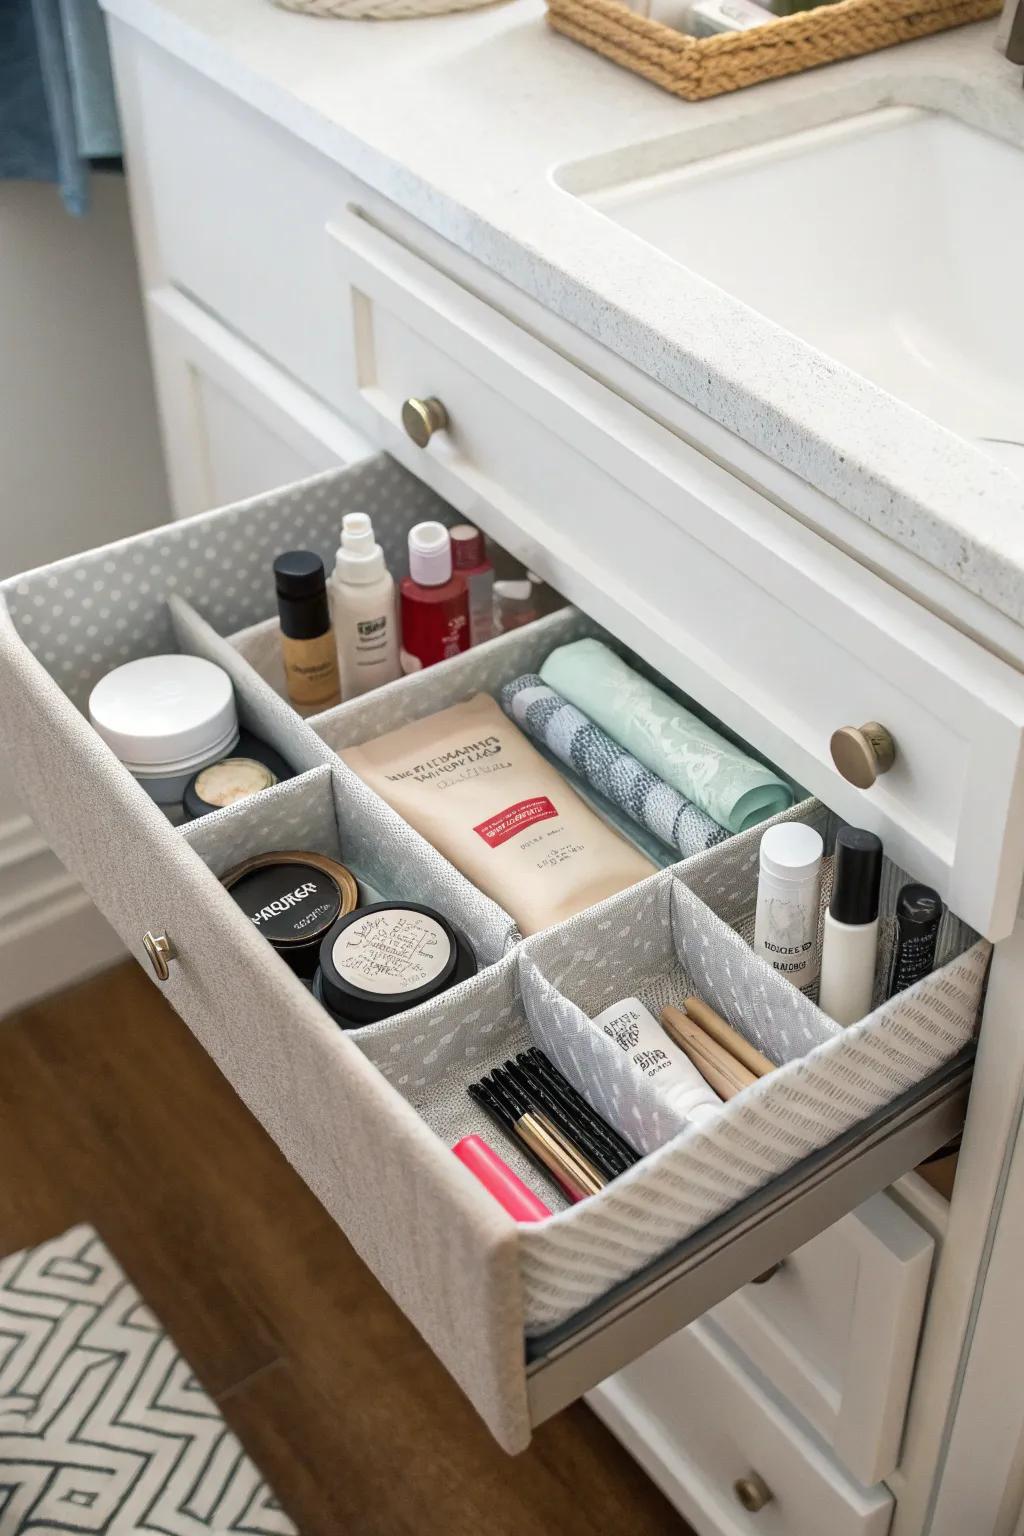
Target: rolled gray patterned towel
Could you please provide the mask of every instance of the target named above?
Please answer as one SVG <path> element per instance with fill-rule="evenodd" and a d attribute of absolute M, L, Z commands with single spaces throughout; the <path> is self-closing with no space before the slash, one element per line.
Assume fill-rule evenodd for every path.
<path fill-rule="evenodd" d="M 529 735 L 588 784 L 684 859 L 726 840 L 731 833 L 644 766 L 595 723 L 546 684 L 538 674 L 525 674 L 502 687 L 500 700 L 505 711 Z"/>

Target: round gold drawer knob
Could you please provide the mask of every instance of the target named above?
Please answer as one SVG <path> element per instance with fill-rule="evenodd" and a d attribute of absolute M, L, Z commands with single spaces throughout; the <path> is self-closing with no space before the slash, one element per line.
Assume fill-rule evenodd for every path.
<path fill-rule="evenodd" d="M 757 1513 L 773 1500 L 773 1493 L 759 1473 L 752 1472 L 734 1482 L 734 1492 L 743 1509 L 751 1513 Z"/>
<path fill-rule="evenodd" d="M 872 721 L 858 727 L 844 726 L 833 734 L 830 745 L 832 758 L 840 774 L 858 789 L 868 789 L 875 783 L 878 776 L 888 771 L 892 767 L 896 754 L 895 743 L 889 731 L 878 722 Z"/>
<path fill-rule="evenodd" d="M 434 397 L 422 399 L 410 397 L 403 404 L 401 412 L 402 425 L 407 434 L 418 447 L 425 448 L 435 432 L 446 429 L 449 424 L 448 413 L 440 400 Z"/>
<path fill-rule="evenodd" d="M 148 930 L 143 937 L 143 944 L 157 980 L 162 983 L 169 979 L 169 962 L 177 958 L 176 947 L 166 933 L 156 934 Z"/>

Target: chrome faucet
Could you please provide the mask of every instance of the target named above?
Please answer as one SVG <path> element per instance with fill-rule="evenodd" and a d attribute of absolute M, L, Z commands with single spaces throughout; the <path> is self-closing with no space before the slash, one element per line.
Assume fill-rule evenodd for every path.
<path fill-rule="evenodd" d="M 1006 0 L 999 33 L 1000 42 L 1005 38 L 1003 49 L 1008 60 L 1016 64 L 1024 64 L 1024 0 Z"/>

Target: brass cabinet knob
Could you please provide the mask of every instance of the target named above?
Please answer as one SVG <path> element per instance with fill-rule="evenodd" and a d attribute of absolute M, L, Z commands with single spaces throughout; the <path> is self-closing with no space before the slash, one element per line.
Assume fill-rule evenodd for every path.
<path fill-rule="evenodd" d="M 403 427 L 407 434 L 418 447 L 426 448 L 434 432 L 446 429 L 449 424 L 448 414 L 442 402 L 433 396 L 422 400 L 411 396 L 402 405 L 401 416 Z"/>
<path fill-rule="evenodd" d="M 162 983 L 169 979 L 169 962 L 177 958 L 177 949 L 166 933 L 156 934 L 148 930 L 143 937 L 143 944 L 157 980 Z"/>
<path fill-rule="evenodd" d="M 858 727 L 844 726 L 833 734 L 830 745 L 832 758 L 840 774 L 858 789 L 869 789 L 875 782 L 879 774 L 885 773 L 892 767 L 896 754 L 895 744 L 889 731 L 875 720 Z"/>
<path fill-rule="evenodd" d="M 751 1513 L 756 1513 L 773 1500 L 773 1493 L 764 1480 L 757 1472 L 751 1472 L 734 1483 L 734 1492 L 743 1509 Z"/>

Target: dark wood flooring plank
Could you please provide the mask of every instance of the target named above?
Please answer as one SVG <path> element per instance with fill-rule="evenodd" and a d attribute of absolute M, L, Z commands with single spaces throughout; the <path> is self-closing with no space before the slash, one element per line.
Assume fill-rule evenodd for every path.
<path fill-rule="evenodd" d="M 123 967 L 0 1025 L 0 1252 L 10 1252 L 85 1220 L 94 1224 L 206 1385 L 307 1536 L 604 1536 L 686 1536 L 685 1524 L 596 1419 L 580 1404 L 540 1429 L 529 1451 L 513 1461 L 503 1456 L 442 1368 L 147 979 L 135 967 Z"/>

